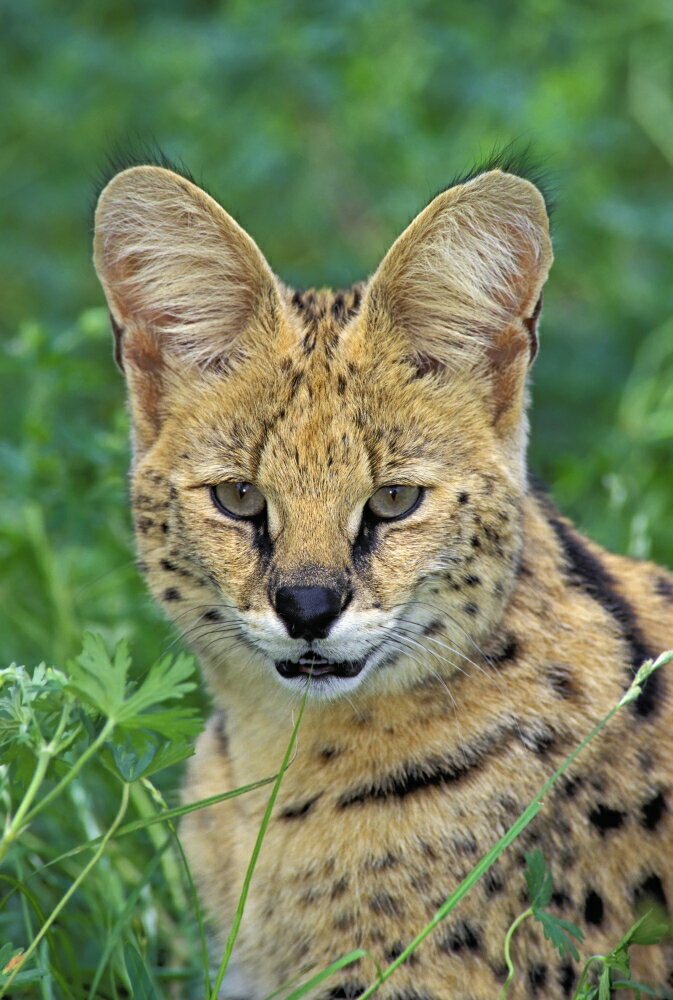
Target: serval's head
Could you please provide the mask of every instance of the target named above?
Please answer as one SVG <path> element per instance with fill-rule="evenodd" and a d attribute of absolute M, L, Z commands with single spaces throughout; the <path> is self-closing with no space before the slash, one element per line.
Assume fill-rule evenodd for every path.
<path fill-rule="evenodd" d="M 95 262 L 109 304 L 118 361 L 127 376 L 134 437 L 133 502 L 139 550 L 153 591 L 205 662 L 212 685 L 302 686 L 310 673 L 312 691 L 321 696 L 410 685 L 434 673 L 448 679 L 497 623 L 512 587 L 520 545 L 520 503 L 525 488 L 526 376 L 537 347 L 536 327 L 541 291 L 552 258 L 544 200 L 535 185 L 511 173 L 491 169 L 438 195 L 398 238 L 370 280 L 345 292 L 292 292 L 276 278 L 256 244 L 212 198 L 184 177 L 160 166 L 139 166 L 118 173 L 102 192 L 96 215 Z"/>

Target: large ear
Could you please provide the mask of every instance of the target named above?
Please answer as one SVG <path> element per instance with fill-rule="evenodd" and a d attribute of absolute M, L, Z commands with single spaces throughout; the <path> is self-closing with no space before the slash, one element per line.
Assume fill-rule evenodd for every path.
<path fill-rule="evenodd" d="M 393 245 L 370 282 L 365 307 L 373 324 L 383 311 L 408 340 L 411 353 L 420 372 L 475 369 L 488 378 L 496 422 L 513 404 L 522 403 L 526 371 L 537 350 L 536 326 L 542 287 L 553 259 L 544 199 L 533 183 L 495 169 L 442 193 L 414 220 Z"/>
<path fill-rule="evenodd" d="M 168 368 L 190 366 L 206 368 L 216 365 L 228 368 L 245 350 L 245 333 L 257 316 L 272 322 L 281 304 L 274 275 L 253 240 L 211 197 L 180 175 L 161 167 L 141 166 L 128 169 L 115 176 L 100 195 L 95 218 L 94 262 L 108 301 L 116 344 L 116 356 L 128 379 L 137 445 L 142 448 L 151 443 L 162 422 L 163 377 Z"/>

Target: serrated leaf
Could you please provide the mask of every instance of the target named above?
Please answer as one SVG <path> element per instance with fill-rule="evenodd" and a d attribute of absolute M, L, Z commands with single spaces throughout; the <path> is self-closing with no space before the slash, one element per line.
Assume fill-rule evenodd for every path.
<path fill-rule="evenodd" d="M 543 853 L 538 847 L 530 852 L 526 852 L 525 857 L 527 865 L 525 875 L 530 902 L 533 909 L 547 906 L 551 899 L 553 884 L 551 871 L 546 865 Z"/>
<path fill-rule="evenodd" d="M 541 923 L 545 937 L 552 943 L 562 957 L 569 952 L 575 959 L 579 960 L 579 953 L 571 938 L 575 937 L 579 941 L 583 940 L 584 934 L 575 924 L 557 917 L 547 911 L 534 909 L 533 916 Z"/>
<path fill-rule="evenodd" d="M 173 740 L 169 741 L 165 741 L 158 749 L 149 767 L 139 777 L 148 777 L 163 769 L 171 766 L 193 755 L 195 749 L 193 743 L 188 740 L 184 740 L 176 741 Z"/>
<path fill-rule="evenodd" d="M 186 737 L 193 739 L 201 731 L 203 724 L 202 718 L 195 708 L 175 706 L 166 710 L 148 711 L 124 720 L 122 724 L 125 729 L 147 729 L 169 738 Z"/>
<path fill-rule="evenodd" d="M 156 705 L 179 698 L 196 687 L 195 682 L 187 679 L 193 675 L 195 667 L 193 659 L 184 653 L 174 659 L 170 656 L 166 656 L 154 664 L 139 687 L 126 701 L 121 709 L 118 721 L 127 726 L 134 717 L 140 718 L 144 712 Z M 147 720 L 143 719 L 141 724 L 146 726 Z"/>
<path fill-rule="evenodd" d="M 111 658 L 101 636 L 88 633 L 84 636 L 82 653 L 69 664 L 70 689 L 107 718 L 116 720 L 124 703 L 128 672 L 131 663 L 126 640 L 121 640 L 117 645 Z"/>
<path fill-rule="evenodd" d="M 132 734 L 127 732 L 123 742 L 114 742 L 111 746 L 111 752 L 114 763 L 119 773 L 125 781 L 132 782 L 139 779 L 151 765 L 156 755 L 158 747 L 156 742 L 148 733 L 140 732 Z"/>
<path fill-rule="evenodd" d="M 121 776 L 125 781 L 132 782 L 151 775 L 192 755 L 194 751 L 194 743 L 190 740 L 163 740 L 148 730 L 125 730 L 123 738 L 107 744 L 101 751 L 100 759 L 104 766 L 116 776 Z"/>

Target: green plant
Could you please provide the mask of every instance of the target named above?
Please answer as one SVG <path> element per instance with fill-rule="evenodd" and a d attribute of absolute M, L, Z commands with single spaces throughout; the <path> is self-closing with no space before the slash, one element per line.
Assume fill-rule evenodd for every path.
<path fill-rule="evenodd" d="M 6 941 L 0 945 L 0 998 L 12 987 L 20 991 L 38 987 L 44 996 L 84 997 L 120 996 L 117 982 L 133 983 L 137 996 L 157 1000 L 162 996 L 158 968 L 149 962 L 142 933 L 134 940 L 127 932 L 141 895 L 173 844 L 189 886 L 189 896 L 198 918 L 201 946 L 200 966 L 206 997 L 215 1000 L 232 952 L 258 856 L 285 770 L 290 766 L 306 699 L 306 692 L 277 775 L 196 803 L 169 808 L 150 777 L 187 756 L 201 723 L 196 711 L 177 702 L 192 686 L 193 663 L 187 656 L 163 657 L 135 684 L 129 681 L 130 658 L 125 642 L 119 643 L 111 656 L 100 637 L 86 636 L 82 653 L 69 666 L 68 673 L 41 665 L 32 672 L 14 665 L 0 672 L 0 748 L 4 762 L 0 774 L 0 798 L 6 811 L 0 846 L 0 861 L 16 874 L 1 876 L 10 888 L 9 895 L 20 892 L 30 941 L 25 950 Z M 273 785 L 238 904 L 232 929 L 214 984 L 210 983 L 203 927 L 193 886 L 172 822 L 178 815 L 251 790 L 272 781 Z M 168 835 L 154 839 L 154 856 L 139 882 L 122 901 L 94 967 L 80 982 L 71 982 L 60 959 L 54 924 L 97 867 L 106 863 L 119 837 L 150 831 L 160 823 Z M 102 772 L 112 777 L 118 795 L 114 815 L 107 823 L 96 820 L 102 832 L 28 871 L 38 841 L 32 841 L 32 828 L 64 797 Z M 456 906 L 541 809 L 545 795 L 591 739 L 595 737 L 620 708 L 636 698 L 649 674 L 673 659 L 673 651 L 642 665 L 626 694 L 557 769 L 515 823 L 474 868 L 400 956 L 378 973 L 361 1000 L 372 995 Z M 666 929 L 643 918 L 634 925 L 607 956 L 591 956 L 585 964 L 574 1000 L 607 1000 L 615 988 L 627 987 L 646 995 L 664 996 L 630 980 L 629 947 L 658 941 Z M 509 974 L 501 992 L 503 998 L 515 972 L 509 948 L 516 928 L 529 916 L 541 922 L 546 936 L 558 951 L 579 957 L 573 938 L 582 938 L 578 928 L 545 910 L 552 894 L 551 876 L 539 851 L 528 854 L 527 881 L 531 905 L 512 923 L 504 945 Z M 65 863 L 69 882 L 47 913 L 31 890 L 31 879 Z M 341 968 L 368 954 L 358 948 L 314 974 L 305 982 L 282 991 L 287 1000 L 298 1000 Z M 77 872 L 70 867 L 74 856 L 91 851 L 88 862 Z M 130 801 L 145 815 L 123 824 Z M 589 982 L 589 970 L 600 963 L 598 983 Z M 33 931 L 28 909 L 40 916 L 40 927 Z M 165 877 L 179 885 L 179 872 L 168 868 Z M 106 975 L 110 981 L 109 993 L 100 991 Z M 177 902 L 187 909 L 187 898 Z"/>

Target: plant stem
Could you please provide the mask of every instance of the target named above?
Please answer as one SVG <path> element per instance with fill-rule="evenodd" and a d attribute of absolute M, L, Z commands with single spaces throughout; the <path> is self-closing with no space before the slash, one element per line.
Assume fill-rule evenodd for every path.
<path fill-rule="evenodd" d="M 38 812 L 42 811 L 50 802 L 60 794 L 63 790 L 76 776 L 89 759 L 96 753 L 111 734 L 116 724 L 115 720 L 108 719 L 100 733 L 94 741 L 84 752 L 68 772 L 46 796 L 26 815 L 26 822 L 30 822 Z"/>
<path fill-rule="evenodd" d="M 581 991 L 584 985 L 590 966 L 597 961 L 604 961 L 604 956 L 600 955 L 592 955 L 586 961 L 579 979 L 577 986 L 573 995 L 573 1000 L 581 1000 Z"/>
<path fill-rule="evenodd" d="M 15 814 L 3 834 L 0 844 L 0 861 L 5 856 L 11 845 L 37 810 L 43 807 L 45 798 L 33 812 L 29 810 L 45 777 L 50 761 L 61 750 L 61 737 L 65 728 L 71 706 L 67 702 L 62 711 L 56 731 L 52 739 L 39 750 L 36 767 L 26 792 Z"/>
<path fill-rule="evenodd" d="M 456 906 L 497 859 L 500 855 L 532 820 L 542 807 L 544 797 L 586 746 L 609 722 L 618 711 L 636 697 L 640 689 L 639 685 L 656 669 L 673 659 L 673 651 L 662 654 L 653 664 L 650 660 L 642 665 L 629 688 L 622 698 L 598 723 L 546 781 L 529 805 L 508 830 L 477 864 L 440 908 L 431 920 L 419 933 L 406 948 L 360 996 L 360 1000 L 367 1000 L 413 952 L 427 936 Z"/>
<path fill-rule="evenodd" d="M 532 915 L 533 911 L 530 906 L 516 918 L 510 926 L 505 937 L 504 950 L 505 959 L 508 970 L 508 974 L 499 994 L 499 1000 L 504 1000 L 508 989 L 514 974 L 514 966 L 511 959 L 510 950 L 511 939 L 516 929 L 523 920 Z"/>
<path fill-rule="evenodd" d="M 55 907 L 28 948 L 22 956 L 22 961 L 13 971 L 9 978 L 0 988 L 0 998 L 4 995 L 18 973 L 24 966 L 61 911 L 82 882 L 98 861 L 103 854 L 109 840 L 121 822 L 128 806 L 129 792 L 130 787 L 129 783 L 124 782 L 120 807 L 110 827 L 104 836 L 98 849 L 90 860 Z"/>
<path fill-rule="evenodd" d="M 231 956 L 242 918 L 252 877 L 283 776 L 287 768 L 295 746 L 299 727 L 305 707 L 310 681 L 309 677 L 300 707 L 297 719 L 275 782 L 268 801 L 247 869 L 232 926 L 210 1000 L 217 1000 L 220 987 Z"/>

